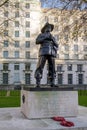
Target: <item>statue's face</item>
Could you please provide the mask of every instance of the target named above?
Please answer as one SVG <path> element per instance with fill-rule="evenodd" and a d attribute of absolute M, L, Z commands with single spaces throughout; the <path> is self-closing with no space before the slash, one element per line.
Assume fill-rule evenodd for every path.
<path fill-rule="evenodd" d="M 51 32 L 51 26 L 47 26 L 45 29 L 45 32 Z"/>

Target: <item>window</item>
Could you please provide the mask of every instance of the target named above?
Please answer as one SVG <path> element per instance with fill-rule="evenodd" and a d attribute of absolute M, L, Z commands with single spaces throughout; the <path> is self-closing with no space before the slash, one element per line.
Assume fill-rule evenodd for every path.
<path fill-rule="evenodd" d="M 77 71 L 80 72 L 83 70 L 83 65 L 82 64 L 78 64 L 77 67 Z"/>
<path fill-rule="evenodd" d="M 45 16 L 45 22 L 48 22 L 49 21 L 48 16 Z"/>
<path fill-rule="evenodd" d="M 19 64 L 14 64 L 14 70 L 19 70 Z"/>
<path fill-rule="evenodd" d="M 54 20 L 54 22 L 58 22 L 58 17 L 55 17 Z"/>
<path fill-rule="evenodd" d="M 62 71 L 63 65 L 59 64 L 58 66 L 57 64 L 57 71 L 60 72 Z"/>
<path fill-rule="evenodd" d="M 64 54 L 64 59 L 69 59 L 69 54 Z"/>
<path fill-rule="evenodd" d="M 30 63 L 26 63 L 25 66 L 25 70 L 29 71 L 30 69 L 31 64 Z"/>
<path fill-rule="evenodd" d="M 83 41 L 87 41 L 87 37 L 86 32 L 83 33 L 86 35 L 82 36 Z"/>
<path fill-rule="evenodd" d="M 77 52 L 78 52 L 78 45 L 74 45 L 74 51 Z"/>
<path fill-rule="evenodd" d="M 8 30 L 4 30 L 4 36 L 8 36 Z"/>
<path fill-rule="evenodd" d="M 56 40 L 59 40 L 59 36 L 57 34 L 55 35 L 54 36 Z"/>
<path fill-rule="evenodd" d="M 8 73 L 3 73 L 3 84 L 8 84 Z"/>
<path fill-rule="evenodd" d="M 19 21 L 15 21 L 15 27 L 19 27 Z"/>
<path fill-rule="evenodd" d="M 73 57 L 73 59 L 79 59 L 79 58 L 78 54 L 74 54 Z"/>
<path fill-rule="evenodd" d="M 56 27 L 55 25 L 55 31 L 58 31 L 59 30 L 57 25 Z"/>
<path fill-rule="evenodd" d="M 87 51 L 87 45 L 82 46 L 84 47 L 84 51 Z"/>
<path fill-rule="evenodd" d="M 83 84 L 83 74 L 78 74 L 78 84 Z"/>
<path fill-rule="evenodd" d="M 8 40 L 4 40 L 4 47 L 8 47 Z"/>
<path fill-rule="evenodd" d="M 30 27 L 30 22 L 28 21 L 26 21 L 26 27 Z"/>
<path fill-rule="evenodd" d="M 15 47 L 19 47 L 19 41 L 15 41 Z"/>
<path fill-rule="evenodd" d="M 28 48 L 30 47 L 30 41 L 26 41 L 25 43 L 25 47 Z"/>
<path fill-rule="evenodd" d="M 28 9 L 30 8 L 30 4 L 28 3 L 26 3 L 25 8 Z"/>
<path fill-rule="evenodd" d="M 70 65 L 67 65 L 67 69 L 68 71 L 72 71 L 72 64 L 68 64 Z"/>
<path fill-rule="evenodd" d="M 4 26 L 7 27 L 8 27 L 8 20 L 5 20 L 4 22 Z"/>
<path fill-rule="evenodd" d="M 3 57 L 6 58 L 8 58 L 8 51 L 4 51 L 3 53 Z"/>
<path fill-rule="evenodd" d="M 68 41 L 69 40 L 68 35 L 64 35 L 65 42 L 66 41 Z"/>
<path fill-rule="evenodd" d="M 15 51 L 15 58 L 19 58 L 19 51 Z"/>
<path fill-rule="evenodd" d="M 9 15 L 8 11 L 5 11 L 4 14 L 5 17 L 8 17 L 8 13 Z"/>
<path fill-rule="evenodd" d="M 74 35 L 73 40 L 77 42 L 78 40 L 78 36 L 75 36 Z"/>
<path fill-rule="evenodd" d="M 30 12 L 26 12 L 26 18 L 30 18 Z"/>
<path fill-rule="evenodd" d="M 70 27 L 68 25 L 64 27 L 64 32 L 67 33 L 70 31 Z M 63 20 L 66 21 L 66 19 Z"/>
<path fill-rule="evenodd" d="M 14 82 L 16 83 L 20 83 L 20 74 L 18 73 L 14 73 Z"/>
<path fill-rule="evenodd" d="M 8 70 L 9 64 L 7 63 L 3 63 L 3 70 L 6 71 Z"/>
<path fill-rule="evenodd" d="M 73 75 L 72 74 L 68 74 L 68 84 L 72 84 L 73 82 Z"/>
<path fill-rule="evenodd" d="M 27 51 L 25 56 L 27 60 L 28 59 L 30 58 L 30 52 Z"/>
<path fill-rule="evenodd" d="M 18 18 L 19 16 L 19 11 L 16 11 L 15 14 L 15 18 Z"/>
<path fill-rule="evenodd" d="M 58 84 L 62 84 L 63 80 L 63 74 L 58 74 Z"/>
<path fill-rule="evenodd" d="M 26 31 L 26 36 L 27 38 L 30 37 L 30 31 Z"/>
<path fill-rule="evenodd" d="M 15 31 L 15 37 L 19 37 L 19 31 Z"/>
<path fill-rule="evenodd" d="M 3 5 L 6 7 L 10 6 L 9 5 L 9 3 L 7 2 Z"/>
<path fill-rule="evenodd" d="M 30 84 L 30 75 L 31 74 L 27 73 L 25 75 L 25 84 Z"/>
<path fill-rule="evenodd" d="M 65 51 L 69 51 L 69 46 L 68 45 L 64 45 L 64 47 Z"/>
<path fill-rule="evenodd" d="M 85 54 L 84 57 L 85 60 L 87 60 L 87 54 Z"/>
<path fill-rule="evenodd" d="M 16 3 L 15 4 L 15 8 L 19 8 L 19 2 L 18 2 Z"/>

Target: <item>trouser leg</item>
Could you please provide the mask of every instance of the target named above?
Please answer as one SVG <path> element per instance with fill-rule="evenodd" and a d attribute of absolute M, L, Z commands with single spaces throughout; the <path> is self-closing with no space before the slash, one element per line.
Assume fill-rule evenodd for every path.
<path fill-rule="evenodd" d="M 48 67 L 49 71 L 48 69 L 49 73 L 48 74 L 51 86 L 51 87 L 55 86 L 55 79 L 56 75 L 55 70 L 55 61 L 54 57 L 48 57 Z"/>
<path fill-rule="evenodd" d="M 38 88 L 40 86 L 40 82 L 42 77 L 43 69 L 46 61 L 46 57 L 45 56 L 41 56 L 39 59 L 35 73 L 36 83 Z"/>

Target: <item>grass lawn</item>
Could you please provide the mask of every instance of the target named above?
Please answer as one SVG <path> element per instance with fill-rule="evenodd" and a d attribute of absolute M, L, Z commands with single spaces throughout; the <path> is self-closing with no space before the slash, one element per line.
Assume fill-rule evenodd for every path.
<path fill-rule="evenodd" d="M 4 91 L 0 91 L 0 108 L 7 107 L 20 107 L 20 91 L 18 90 L 7 91 L 3 90 Z M 78 104 L 82 106 L 86 106 L 87 108 L 87 90 L 81 90 L 79 91 L 78 92 Z"/>
<path fill-rule="evenodd" d="M 86 106 L 87 108 L 87 96 L 79 96 L 79 105 L 84 106 Z"/>
<path fill-rule="evenodd" d="M 78 99 L 79 105 L 84 106 L 86 106 L 87 108 L 87 90 L 82 90 L 78 91 Z"/>
<path fill-rule="evenodd" d="M 15 90 L 9 91 L 8 91 L 2 90 L 4 91 L 0 91 L 0 108 L 7 107 L 19 107 L 20 105 L 20 91 Z"/>
<path fill-rule="evenodd" d="M 19 107 L 20 105 L 20 97 L 16 96 L 18 97 L 12 96 L 13 97 L 10 96 L 8 97 L 1 97 L 0 102 L 0 107 Z"/>

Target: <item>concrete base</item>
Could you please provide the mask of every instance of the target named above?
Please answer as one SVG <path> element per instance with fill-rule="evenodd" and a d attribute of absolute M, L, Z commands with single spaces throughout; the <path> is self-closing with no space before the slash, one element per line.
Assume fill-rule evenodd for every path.
<path fill-rule="evenodd" d="M 24 115 L 21 113 L 20 108 L 0 108 L 0 130 L 87 130 L 87 108 L 85 107 L 78 106 L 78 117 L 74 117 L 64 118 L 68 121 L 70 121 L 74 123 L 75 125 L 75 126 L 68 128 L 70 127 L 65 127 L 60 125 L 60 122 L 55 121 L 49 118 L 50 119 L 37 119 L 29 120 L 31 119 L 26 119 Z"/>
<path fill-rule="evenodd" d="M 25 90 L 21 90 L 21 110 L 26 117 L 30 119 L 35 118 L 48 118 L 56 116 L 70 117 L 74 117 L 78 115 L 78 95 L 77 91 L 58 91 L 58 89 L 55 91 L 33 91 Z"/>

